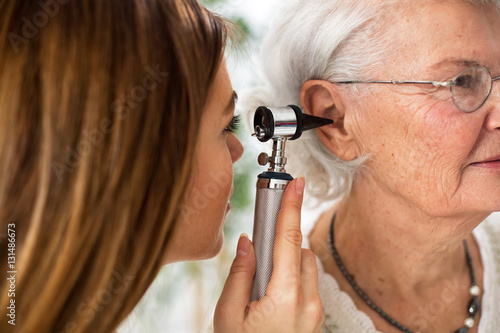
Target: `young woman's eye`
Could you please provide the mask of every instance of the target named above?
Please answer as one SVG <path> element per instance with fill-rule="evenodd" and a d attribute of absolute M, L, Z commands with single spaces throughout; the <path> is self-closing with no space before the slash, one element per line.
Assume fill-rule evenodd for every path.
<path fill-rule="evenodd" d="M 235 133 L 240 127 L 241 123 L 241 119 L 240 115 L 235 115 L 237 116 L 234 116 L 228 126 L 224 129 L 226 132 L 230 132 Z"/>

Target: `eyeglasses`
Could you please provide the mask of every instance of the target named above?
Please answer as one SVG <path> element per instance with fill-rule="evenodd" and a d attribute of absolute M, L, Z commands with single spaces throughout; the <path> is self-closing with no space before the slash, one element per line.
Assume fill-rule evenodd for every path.
<path fill-rule="evenodd" d="M 477 110 L 485 103 L 491 92 L 492 86 L 494 81 L 500 80 L 500 76 L 493 78 L 490 73 L 486 68 L 479 66 L 466 69 L 455 77 L 448 81 L 398 81 L 394 80 L 390 81 L 349 81 L 331 82 L 337 84 L 377 83 L 388 84 L 431 84 L 437 87 L 450 87 L 450 93 L 455 106 L 463 112 L 472 112 Z"/>

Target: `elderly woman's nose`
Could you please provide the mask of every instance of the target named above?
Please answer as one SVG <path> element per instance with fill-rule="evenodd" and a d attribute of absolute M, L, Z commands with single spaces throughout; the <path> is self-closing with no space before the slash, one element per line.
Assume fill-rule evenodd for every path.
<path fill-rule="evenodd" d="M 500 80 L 498 80 L 493 82 L 492 90 L 488 99 L 489 112 L 486 121 L 486 125 L 488 130 L 500 130 Z"/>
<path fill-rule="evenodd" d="M 490 95 L 491 100 L 492 98 L 492 103 L 495 107 L 500 108 L 500 79 L 498 79 L 494 81 L 493 82 Z"/>

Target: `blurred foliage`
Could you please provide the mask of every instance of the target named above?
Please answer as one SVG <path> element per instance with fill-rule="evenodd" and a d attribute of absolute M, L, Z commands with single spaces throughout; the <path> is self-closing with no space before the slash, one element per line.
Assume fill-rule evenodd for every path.
<path fill-rule="evenodd" d="M 250 36 L 252 35 L 252 31 L 250 28 L 250 27 L 246 21 L 243 17 L 239 17 L 234 20 L 234 21 L 242 30 L 246 36 Z"/>
<path fill-rule="evenodd" d="M 200 0 L 201 3 L 209 9 L 229 19 L 236 24 L 247 37 L 247 38 L 252 37 L 252 31 L 248 22 L 245 17 L 228 9 L 234 8 L 239 2 L 245 0 Z"/>

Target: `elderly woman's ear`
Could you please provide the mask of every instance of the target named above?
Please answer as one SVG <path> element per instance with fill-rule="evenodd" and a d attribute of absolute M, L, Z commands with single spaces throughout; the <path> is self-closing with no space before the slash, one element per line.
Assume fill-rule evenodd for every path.
<path fill-rule="evenodd" d="M 341 90 L 333 84 L 327 81 L 321 80 L 309 80 L 304 83 L 301 89 L 300 95 L 300 99 L 303 110 L 308 114 L 315 116 L 331 119 L 335 122 L 330 125 L 317 128 L 316 132 L 323 145 L 342 160 L 349 161 L 361 156 L 361 150 L 354 134 L 355 129 L 353 125 L 355 124 L 353 112 L 345 102 L 345 98 L 341 94 Z"/>

